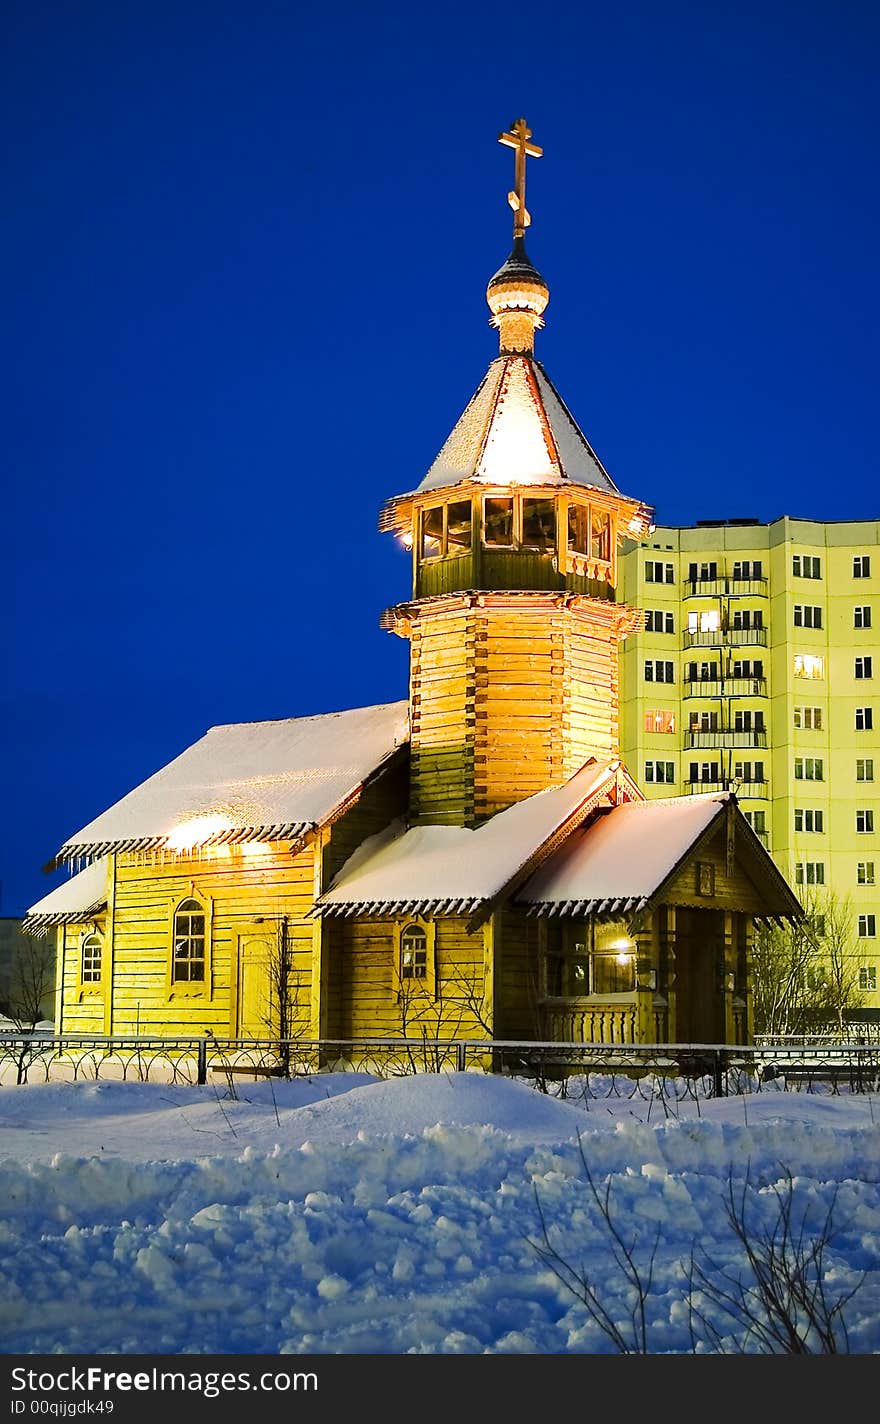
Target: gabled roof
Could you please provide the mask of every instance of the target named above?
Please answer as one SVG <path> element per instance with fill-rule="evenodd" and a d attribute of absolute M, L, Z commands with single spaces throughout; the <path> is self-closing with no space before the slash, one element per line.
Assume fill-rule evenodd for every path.
<path fill-rule="evenodd" d="M 576 830 L 523 885 L 515 899 L 530 906 L 532 912 L 552 915 L 631 913 L 662 899 L 665 886 L 686 857 L 711 832 L 737 802 L 731 792 L 625 803 L 596 816 L 589 826 Z M 768 902 L 767 915 L 784 917 L 800 913 L 800 904 L 741 812 L 736 815 L 736 836 L 769 879 L 774 904 Z"/>
<path fill-rule="evenodd" d="M 527 870 L 559 834 L 565 834 L 602 801 L 611 799 L 622 784 L 627 794 L 638 794 L 617 763 L 590 761 L 562 786 L 542 791 L 497 814 L 476 829 L 442 825 L 424 825 L 405 829 L 400 821 L 363 843 L 344 865 L 316 905 L 316 913 L 328 915 L 446 913 L 472 914 L 498 897 L 520 872 Z"/>
<path fill-rule="evenodd" d="M 23 924 L 27 930 L 38 929 L 69 922 L 81 922 L 91 918 L 107 905 L 107 857 L 101 857 L 46 895 L 28 910 Z"/>
<path fill-rule="evenodd" d="M 617 494 L 618 490 L 538 362 L 526 355 L 503 355 L 492 361 L 486 376 L 416 491 L 420 493 L 472 480 L 492 484 L 560 484 L 571 482 Z"/>
<path fill-rule="evenodd" d="M 303 718 L 216 726 L 187 750 L 66 841 L 60 853 L 61 860 L 113 851 L 157 848 L 184 849 L 195 844 L 224 843 L 239 840 L 297 839 L 327 821 L 408 738 L 408 703 L 398 702 Z"/>

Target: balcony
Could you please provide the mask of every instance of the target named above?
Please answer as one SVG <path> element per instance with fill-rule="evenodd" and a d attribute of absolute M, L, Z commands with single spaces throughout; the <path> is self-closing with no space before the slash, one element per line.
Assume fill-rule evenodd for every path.
<path fill-rule="evenodd" d="M 727 646 L 745 646 L 756 645 L 767 646 L 767 629 L 762 627 L 731 627 L 695 632 L 685 632 L 683 646 L 685 650 L 695 648 L 721 648 Z"/>
<path fill-rule="evenodd" d="M 729 575 L 720 575 L 713 579 L 683 580 L 684 597 L 708 597 L 754 595 L 768 597 L 768 582 L 766 578 L 735 578 Z"/>
<path fill-rule="evenodd" d="M 767 730 L 742 730 L 720 729 L 718 730 L 687 730 L 684 735 L 684 749 L 738 749 L 761 748 L 767 746 Z"/>
<path fill-rule="evenodd" d="M 754 696 L 766 697 L 766 678 L 762 678 L 685 679 L 683 697 L 688 698 L 698 697 L 707 698 Z"/>
<path fill-rule="evenodd" d="M 739 800 L 767 800 L 769 796 L 768 782 L 757 781 L 740 781 L 735 788 Z"/>
<path fill-rule="evenodd" d="M 700 780 L 686 782 L 684 787 L 685 793 L 690 795 L 716 793 L 729 790 L 730 788 L 729 783 L 725 781 L 707 781 Z"/>

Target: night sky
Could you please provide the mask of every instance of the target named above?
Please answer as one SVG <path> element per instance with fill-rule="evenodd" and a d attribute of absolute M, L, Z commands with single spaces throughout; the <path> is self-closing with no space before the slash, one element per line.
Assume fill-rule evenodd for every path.
<path fill-rule="evenodd" d="M 659 522 L 730 516 L 876 518 L 878 7 L 869 0 L 736 5 L 634 3 L 305 5 L 257 0 L 161 3 L 6 0 L 2 20 L 4 342 L 0 914 L 17 915 L 58 881 L 40 870 L 67 837 L 217 723 L 303 715 L 405 696 L 408 645 L 378 628 L 381 609 L 408 594 L 408 558 L 375 525 L 382 499 L 417 485 L 497 350 L 483 291 L 509 250 L 513 157 L 495 135 L 524 113 L 545 153 L 529 166 L 530 256 L 550 284 L 551 302 L 536 351 L 621 490 L 655 505 Z"/>

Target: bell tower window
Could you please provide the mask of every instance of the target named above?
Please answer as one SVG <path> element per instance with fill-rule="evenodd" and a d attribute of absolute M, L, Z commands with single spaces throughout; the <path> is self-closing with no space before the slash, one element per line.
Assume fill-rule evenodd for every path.
<path fill-rule="evenodd" d="M 491 497 L 484 500 L 483 540 L 487 547 L 512 547 L 514 542 L 514 501 L 512 497 Z"/>
<path fill-rule="evenodd" d="M 556 517 L 553 499 L 526 498 L 522 502 L 522 546 L 537 549 L 543 552 L 556 550 Z"/>

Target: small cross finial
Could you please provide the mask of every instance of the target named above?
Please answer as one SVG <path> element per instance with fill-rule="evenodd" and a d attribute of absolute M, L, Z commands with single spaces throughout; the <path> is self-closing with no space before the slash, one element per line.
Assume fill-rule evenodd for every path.
<path fill-rule="evenodd" d="M 498 142 L 515 150 L 515 187 L 508 195 L 508 202 L 514 213 L 514 239 L 524 237 L 525 229 L 532 221 L 525 202 L 526 170 L 526 156 L 539 157 L 544 153 L 542 148 L 528 142 L 533 132 L 528 128 L 524 118 L 518 118 L 509 130 L 498 135 Z"/>

